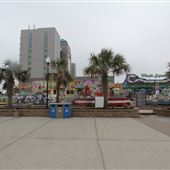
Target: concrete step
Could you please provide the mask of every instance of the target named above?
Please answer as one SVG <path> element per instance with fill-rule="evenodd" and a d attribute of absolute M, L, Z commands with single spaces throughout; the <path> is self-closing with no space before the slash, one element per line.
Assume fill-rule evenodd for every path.
<path fill-rule="evenodd" d="M 139 113 L 142 115 L 150 115 L 154 114 L 153 109 L 146 109 L 148 110 L 144 109 L 139 109 Z"/>

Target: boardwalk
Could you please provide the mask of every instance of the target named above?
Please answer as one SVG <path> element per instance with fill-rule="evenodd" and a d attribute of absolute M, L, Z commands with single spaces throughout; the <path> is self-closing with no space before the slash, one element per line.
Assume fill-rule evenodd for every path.
<path fill-rule="evenodd" d="M 0 117 L 0 169 L 12 168 L 23 169 L 27 168 L 34 169 L 95 169 L 156 169 L 170 169 L 170 140 L 169 133 L 167 133 L 166 124 L 170 124 L 170 118 L 152 117 L 145 117 L 136 119 L 128 118 L 81 118 L 59 119 L 24 117 L 19 118 L 5 117 Z"/>

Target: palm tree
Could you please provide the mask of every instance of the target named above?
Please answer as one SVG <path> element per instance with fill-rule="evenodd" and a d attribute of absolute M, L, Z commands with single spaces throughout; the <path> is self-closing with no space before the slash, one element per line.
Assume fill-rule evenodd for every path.
<path fill-rule="evenodd" d="M 90 59 L 89 66 L 87 67 L 85 67 L 84 72 L 85 75 L 90 75 L 91 77 L 98 76 L 96 77 L 101 77 L 103 90 L 104 96 L 104 108 L 107 108 L 108 103 L 107 99 L 108 91 L 108 74 L 111 73 L 115 76 L 116 75 L 121 75 L 121 74 L 130 72 L 130 67 L 127 63 L 125 59 L 122 55 L 118 54 L 114 54 L 111 49 L 102 49 L 100 53 L 96 55 L 93 53 L 90 54 Z"/>
<path fill-rule="evenodd" d="M 29 79 L 29 75 L 28 71 L 24 70 L 22 70 L 21 65 L 20 65 L 17 63 L 10 60 L 6 60 L 4 63 L 4 66 L 0 68 L 0 83 L 3 83 L 3 89 L 7 91 L 8 103 L 8 107 L 12 107 L 12 99 L 14 92 L 14 88 L 16 80 L 24 82 Z"/>
<path fill-rule="evenodd" d="M 68 70 L 68 64 L 66 60 L 64 59 L 56 59 L 58 60 L 54 60 L 51 62 L 51 66 L 54 71 L 53 75 L 52 73 L 50 77 L 54 80 L 56 81 L 56 102 L 60 102 L 59 93 L 60 95 L 60 89 L 61 85 L 64 85 L 66 87 L 68 83 L 72 80 L 72 77 L 69 71 Z"/>

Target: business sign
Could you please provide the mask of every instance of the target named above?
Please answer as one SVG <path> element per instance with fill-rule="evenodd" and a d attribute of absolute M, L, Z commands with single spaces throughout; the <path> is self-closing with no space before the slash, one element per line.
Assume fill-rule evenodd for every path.
<path fill-rule="evenodd" d="M 161 79 L 167 78 L 166 74 L 157 74 L 159 73 L 153 74 L 148 74 L 145 73 L 141 74 L 141 77 L 144 78 L 156 78 L 154 79 L 159 78 L 157 79 L 163 78 Z"/>

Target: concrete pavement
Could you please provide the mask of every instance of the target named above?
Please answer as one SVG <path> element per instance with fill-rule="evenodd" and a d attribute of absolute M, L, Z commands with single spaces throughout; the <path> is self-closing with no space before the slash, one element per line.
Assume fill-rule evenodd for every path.
<path fill-rule="evenodd" d="M 143 116 L 139 119 L 135 119 L 137 120 L 148 126 L 169 136 L 170 138 L 170 117 L 158 116 L 151 115 L 149 116 Z"/>
<path fill-rule="evenodd" d="M 81 118 L 59 119 L 25 117 L 18 118 L 5 117 L 0 117 L 0 169 L 15 169 L 60 169 L 170 169 L 170 137 L 163 133 L 147 126 L 136 119 L 128 118 Z"/>

